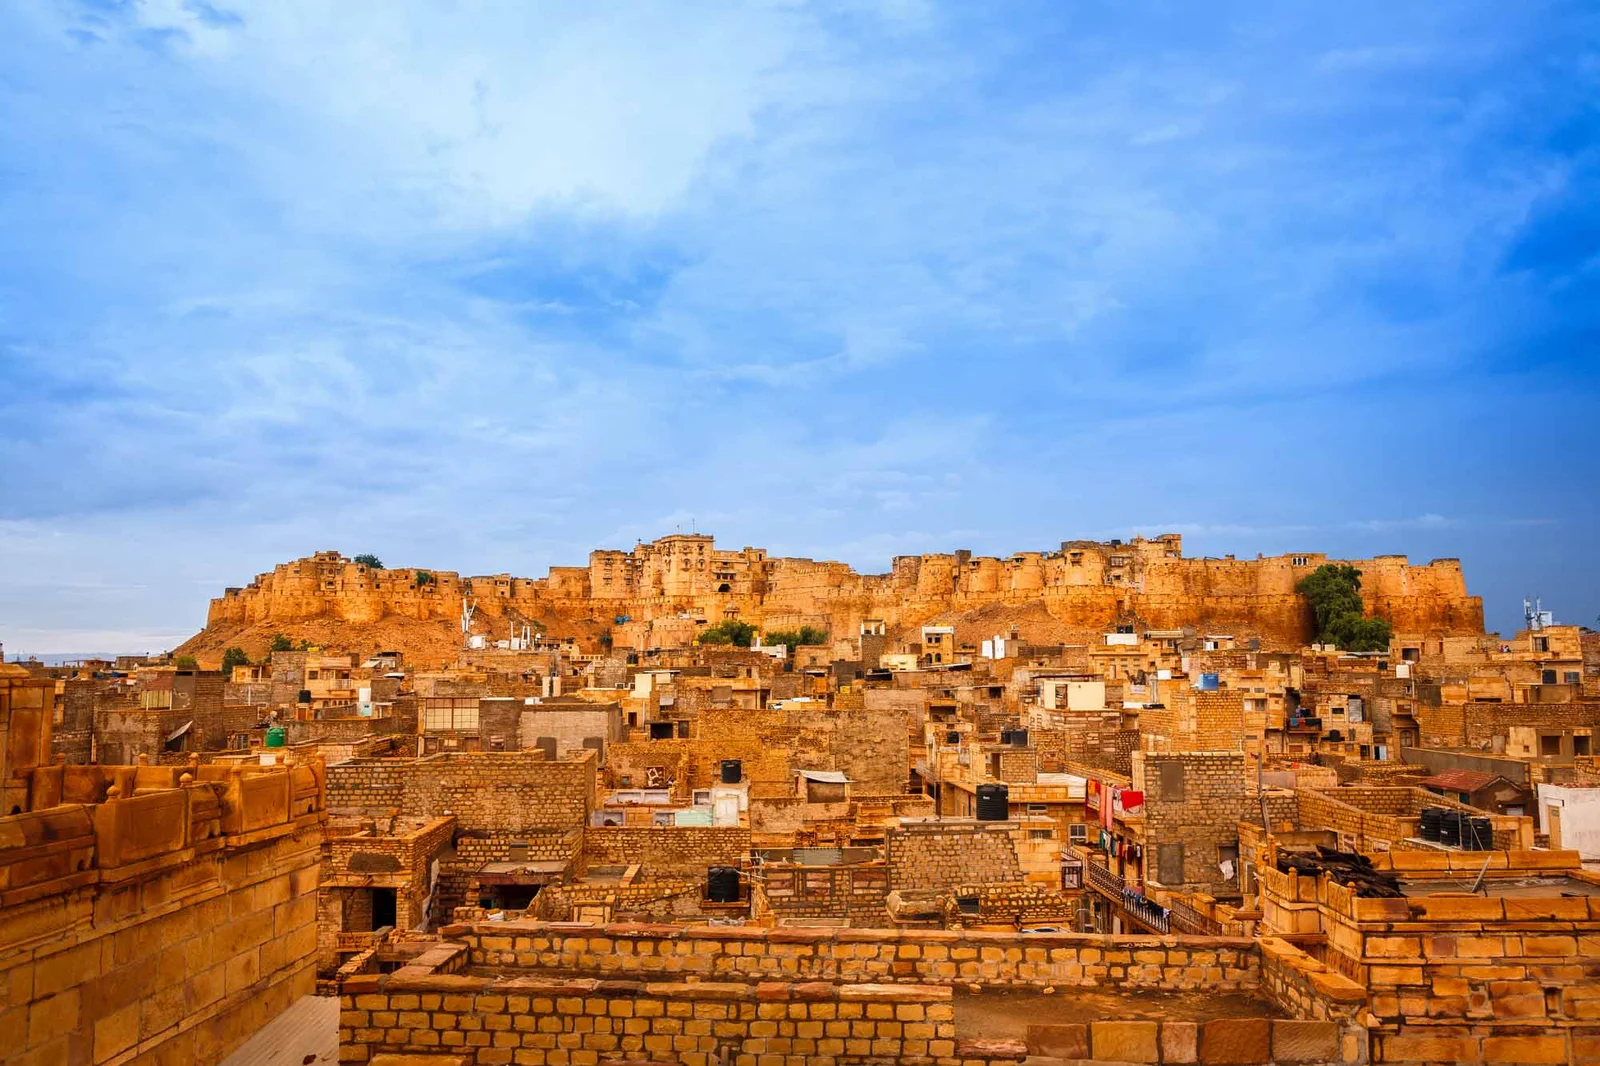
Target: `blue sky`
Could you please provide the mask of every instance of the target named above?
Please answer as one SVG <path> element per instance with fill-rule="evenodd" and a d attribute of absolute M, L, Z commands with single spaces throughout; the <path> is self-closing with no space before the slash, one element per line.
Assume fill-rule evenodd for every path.
<path fill-rule="evenodd" d="M 1045 549 L 1066 538 L 1181 531 L 1191 555 L 1293 551 L 1460 557 L 1495 629 L 1518 624 L 1523 594 L 1541 593 L 1560 619 L 1593 624 L 1600 607 L 1595 541 L 1600 370 L 1600 12 L 1590 3 L 935 2 L 686 4 L 51 3 L 19 0 L 0 14 L 0 557 L 0 635 L 8 653 L 164 648 L 200 626 L 207 597 L 283 560 L 324 548 L 378 552 L 389 564 L 528 574 L 694 523 L 728 542 L 885 569 L 895 553 Z"/>

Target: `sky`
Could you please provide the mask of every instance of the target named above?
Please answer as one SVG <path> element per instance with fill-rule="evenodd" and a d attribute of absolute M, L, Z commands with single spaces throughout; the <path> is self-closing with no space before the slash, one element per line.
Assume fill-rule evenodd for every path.
<path fill-rule="evenodd" d="M 219 590 L 316 549 L 377 553 L 390 565 L 532 576 L 681 528 L 882 573 L 899 553 L 1046 550 L 1066 539 L 1183 532 L 1187 554 L 1459 557 L 1492 629 L 1514 631 L 1532 594 L 1562 621 L 1595 625 L 1600 611 L 1600 474 L 1600 7 L 1574 2 L 927 2 L 569 3 L 13 0 L 0 6 L 0 630 L 7 654 L 162 650 L 194 633 Z"/>

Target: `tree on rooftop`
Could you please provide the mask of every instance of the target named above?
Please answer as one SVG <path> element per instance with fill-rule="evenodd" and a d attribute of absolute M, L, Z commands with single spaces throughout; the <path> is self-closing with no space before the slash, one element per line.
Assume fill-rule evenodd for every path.
<path fill-rule="evenodd" d="M 1374 651 L 1387 649 L 1392 629 L 1390 623 L 1382 619 L 1365 617 L 1360 594 L 1360 571 L 1348 563 L 1338 564 L 1329 563 L 1322 566 L 1296 583 L 1295 590 L 1309 602 L 1317 624 L 1319 643 L 1330 644 L 1347 651 Z"/>
<path fill-rule="evenodd" d="M 425 570 L 417 570 L 415 573 L 415 579 L 418 587 L 435 583 L 435 576 L 430 572 Z"/>
<path fill-rule="evenodd" d="M 275 652 L 288 652 L 294 650 L 294 646 L 289 637 L 281 632 L 275 632 L 271 638 L 270 651 Z"/>
<path fill-rule="evenodd" d="M 193 655 L 187 654 L 176 656 L 174 664 L 177 668 L 194 669 L 198 668 L 197 661 Z"/>
<path fill-rule="evenodd" d="M 230 677 L 235 666 L 250 664 L 249 656 L 239 647 L 230 647 L 224 650 L 222 658 L 221 669 L 225 677 Z"/>
<path fill-rule="evenodd" d="M 383 564 L 379 557 L 374 554 L 369 553 L 366 553 L 355 556 L 353 561 L 358 564 L 364 565 L 372 569 L 384 569 Z"/>
<path fill-rule="evenodd" d="M 757 631 L 756 625 L 733 619 L 728 619 L 703 631 L 698 638 L 699 644 L 712 645 L 729 645 L 747 648 L 751 645 Z"/>

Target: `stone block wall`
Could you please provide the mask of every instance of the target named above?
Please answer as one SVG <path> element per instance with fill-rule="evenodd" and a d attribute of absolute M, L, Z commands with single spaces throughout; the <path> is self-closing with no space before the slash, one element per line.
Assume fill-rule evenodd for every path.
<path fill-rule="evenodd" d="M 1220 847 L 1238 843 L 1238 823 L 1254 809 L 1259 818 L 1259 801 L 1245 790 L 1245 756 L 1238 752 L 1179 752 L 1133 758 L 1133 787 L 1145 790 L 1145 878 L 1168 887 L 1221 888 L 1229 883 L 1219 869 Z M 1174 883 L 1170 876 L 1181 871 L 1181 881 Z"/>
<path fill-rule="evenodd" d="M 462 828 L 485 828 L 508 832 L 536 829 L 575 828 L 585 825 L 594 806 L 596 753 L 590 750 L 568 759 L 546 762 L 538 751 L 507 752 L 445 752 L 417 759 L 361 759 L 328 768 L 328 804 L 331 809 L 357 810 L 377 814 L 395 810 L 408 817 L 436 817 L 451 811 Z"/>
<path fill-rule="evenodd" d="M 748 860 L 751 843 L 750 829 L 744 827 L 678 826 L 610 826 L 587 828 L 583 840 L 583 859 L 587 866 L 640 864 L 644 876 L 652 878 L 679 876 L 704 878 L 710 866 L 741 866 Z"/>
<path fill-rule="evenodd" d="M 885 842 L 891 890 L 937 890 L 951 888 L 959 884 L 1017 882 L 1024 880 L 1015 844 L 1020 823 L 949 820 L 904 824 L 886 831 Z"/>
<path fill-rule="evenodd" d="M 0 1063 L 196 1063 L 217 1062 L 314 985 L 319 832 L 315 824 L 287 835 L 191 856 L 148 873 L 112 883 L 101 882 L 0 908 Z"/>
<path fill-rule="evenodd" d="M 510 861 L 513 845 L 526 844 L 528 861 L 556 861 L 565 863 L 569 872 L 580 866 L 583 833 L 582 829 L 521 831 L 513 832 L 481 829 L 457 830 L 453 853 L 447 853 L 441 864 L 438 890 L 439 900 L 432 912 L 437 916 L 449 916 L 457 907 L 476 903 L 466 896 L 470 885 L 485 863 Z"/>
<path fill-rule="evenodd" d="M 971 983 L 1019 988 L 1063 987 L 1209 991 L 1252 991 L 1260 985 L 1260 959 L 1253 940 L 1221 937 L 1141 936 L 1059 933 L 1030 935 L 979 931 L 638 926 L 576 926 L 524 921 L 447 926 L 440 933 L 467 947 L 471 966 L 528 971 L 539 969 L 600 976 L 674 980 L 695 976 L 708 980 L 772 980 L 932 984 Z"/>
<path fill-rule="evenodd" d="M 341 998 L 342 1061 L 366 1062 L 381 1054 L 451 1055 L 468 1064 L 520 1063 L 673 1062 L 689 1066 L 753 1066 L 773 1062 L 828 1062 L 848 1066 L 919 1061 L 934 1066 L 988 1066 L 991 1061 L 1015 1062 L 1018 1056 L 1008 1048 L 999 1057 L 957 1053 L 952 996 L 948 988 L 858 986 L 825 984 L 504 979 L 498 980 L 450 975 L 396 976 L 347 979 Z"/>
<path fill-rule="evenodd" d="M 888 921 L 885 899 L 888 892 L 888 874 L 884 862 L 871 862 L 828 867 L 802 867 L 784 864 L 764 867 L 753 891 L 752 915 L 758 919 L 768 913 L 779 918 L 838 918 L 863 926 L 884 926 Z"/>

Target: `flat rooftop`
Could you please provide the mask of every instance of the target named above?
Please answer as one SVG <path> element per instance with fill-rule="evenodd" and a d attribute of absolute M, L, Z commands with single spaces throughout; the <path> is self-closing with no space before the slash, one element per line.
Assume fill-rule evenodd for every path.
<path fill-rule="evenodd" d="M 1477 893 L 1490 898 L 1520 898 L 1583 897 L 1600 896 L 1600 886 L 1562 876 L 1499 877 L 1488 876 Z M 1430 880 L 1402 879 L 1400 887 L 1405 896 L 1413 898 L 1443 894 L 1463 894 L 1471 890 L 1475 875 L 1459 871 L 1457 876 L 1449 879 Z"/>

